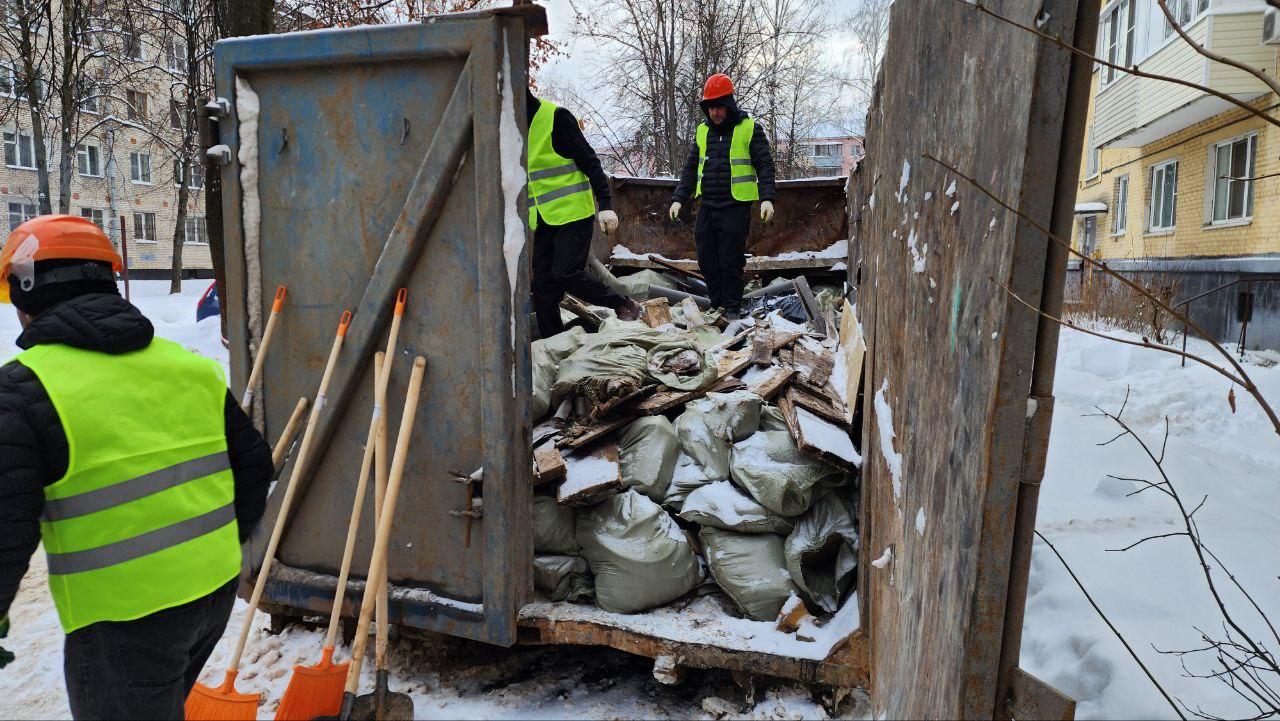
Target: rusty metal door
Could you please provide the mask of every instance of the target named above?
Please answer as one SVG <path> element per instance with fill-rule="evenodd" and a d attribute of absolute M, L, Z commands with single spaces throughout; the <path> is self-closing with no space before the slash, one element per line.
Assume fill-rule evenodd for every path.
<path fill-rule="evenodd" d="M 967 4 L 950 0 L 918 0 L 894 4 L 883 70 L 868 117 L 867 155 L 858 177 L 858 310 L 868 341 L 863 446 L 863 536 L 860 595 L 870 639 L 873 703 L 880 718 L 1063 718 L 1072 715 L 1075 703 L 1016 668 L 1032 530 L 1050 423 L 1057 329 L 1034 311 L 1060 308 L 1067 253 L 1027 221 L 1003 209 L 960 175 L 967 175 L 1042 226 L 1069 236 L 1091 68 L 1072 54 Z M 995 1 L 981 5 L 1023 25 L 1092 48 L 1098 0 Z"/>
<path fill-rule="evenodd" d="M 233 387 L 243 387 L 255 341 L 277 283 L 288 286 L 288 299 L 266 360 L 261 402 L 267 436 L 274 441 L 299 397 L 313 396 L 337 319 L 345 308 L 355 313 L 317 429 L 316 455 L 300 477 L 301 489 L 285 531 L 265 599 L 275 607 L 306 613 L 328 613 L 372 405 L 372 356 L 383 347 L 397 288 L 408 287 L 408 303 L 390 384 L 388 416 L 393 444 L 413 356 L 425 355 L 428 366 L 390 548 L 391 621 L 508 646 L 516 640 L 515 616 L 530 586 L 531 535 L 528 446 L 529 411 L 528 296 L 523 157 L 528 34 L 546 24 L 540 8 L 527 6 L 405 24 L 236 39 L 217 43 L 217 94 L 231 101 L 231 116 L 220 123 L 220 139 L 231 151 L 223 172 L 228 301 Z M 352 577 L 366 573 L 373 535 L 371 482 Z M 468 489 L 451 477 L 483 469 L 477 522 L 455 514 L 468 506 Z M 251 553 L 256 568 L 283 494 L 278 483 Z M 257 189 L 252 181 L 252 140 L 256 140 Z M 255 190 L 261 208 L 259 232 L 253 210 Z"/>

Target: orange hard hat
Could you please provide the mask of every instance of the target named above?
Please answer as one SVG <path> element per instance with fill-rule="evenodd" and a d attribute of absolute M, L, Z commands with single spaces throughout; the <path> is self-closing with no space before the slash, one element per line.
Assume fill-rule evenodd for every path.
<path fill-rule="evenodd" d="M 733 94 L 735 89 L 732 81 L 726 74 L 720 73 L 709 76 L 704 86 L 703 100 L 712 100 L 724 97 Z"/>
<path fill-rule="evenodd" d="M 24 222 L 10 233 L 0 253 L 0 302 L 8 303 L 10 298 L 9 277 L 17 274 L 25 290 L 34 286 L 35 260 L 74 259 L 110 263 L 115 272 L 123 269 L 122 259 L 103 230 L 89 219 L 77 216 L 52 214 L 38 217 Z"/>

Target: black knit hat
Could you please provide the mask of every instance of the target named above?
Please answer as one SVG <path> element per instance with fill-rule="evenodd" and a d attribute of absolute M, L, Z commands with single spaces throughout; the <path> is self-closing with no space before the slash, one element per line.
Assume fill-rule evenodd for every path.
<path fill-rule="evenodd" d="M 37 316 L 55 305 L 80 296 L 92 294 L 105 294 L 120 295 L 110 263 L 72 259 L 52 259 L 35 261 L 35 285 L 29 290 L 24 290 L 15 274 L 8 278 L 11 303 L 19 310 L 31 316 Z"/>

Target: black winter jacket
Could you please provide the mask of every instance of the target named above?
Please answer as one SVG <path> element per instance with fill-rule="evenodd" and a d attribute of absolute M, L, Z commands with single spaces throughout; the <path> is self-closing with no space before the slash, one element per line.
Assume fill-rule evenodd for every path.
<path fill-rule="evenodd" d="M 704 115 L 713 103 L 727 104 L 729 112 L 724 123 L 717 125 L 712 124 L 708 115 L 707 159 L 703 169 L 701 203 L 711 207 L 725 207 L 739 202 L 731 195 L 729 152 L 734 128 L 748 116 L 737 105 L 732 95 L 722 100 L 704 101 L 702 105 Z M 760 200 L 773 200 L 775 196 L 775 168 L 767 137 L 761 124 L 757 121 L 749 146 L 752 163 L 756 171 Z M 672 202 L 686 203 L 696 189 L 699 151 L 695 138 L 685 163 L 679 183 L 672 196 Z"/>
<path fill-rule="evenodd" d="M 553 116 L 551 140 L 553 150 L 558 154 L 572 161 L 587 177 L 591 184 L 598 211 L 611 210 L 611 193 L 607 176 L 603 170 L 601 162 L 590 144 L 586 139 L 577 120 L 570 111 L 561 106 L 557 108 Z M 541 104 L 541 100 L 527 90 L 526 97 L 527 120 L 530 124 Z"/>
<path fill-rule="evenodd" d="M 43 488 L 65 476 L 69 460 L 67 440 L 60 419 L 44 387 L 30 369 L 14 360 L 0 367 L 0 618 L 7 613 L 40 539 L 39 519 L 43 511 Z M 84 295 L 59 304 L 36 317 L 16 341 L 23 350 L 42 344 L 58 343 L 114 355 L 147 347 L 154 335 L 153 325 L 140 311 L 116 294 Z M 261 519 L 273 470 L 270 447 L 228 391 L 224 406 L 228 450 L 235 483 L 235 510 L 242 544 Z"/>

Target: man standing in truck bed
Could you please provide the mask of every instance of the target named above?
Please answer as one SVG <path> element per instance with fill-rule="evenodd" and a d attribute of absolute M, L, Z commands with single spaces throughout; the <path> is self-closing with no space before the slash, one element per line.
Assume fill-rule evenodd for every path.
<path fill-rule="evenodd" d="M 611 207 L 611 192 L 600 162 L 571 113 L 527 91 L 529 224 L 534 230 L 532 294 L 540 334 L 544 339 L 562 331 L 559 304 L 567 292 L 588 303 L 613 308 L 622 320 L 636 320 L 641 310 L 638 303 L 619 294 L 589 274 L 587 268 L 593 232 L 592 216 L 596 216 L 602 231 L 608 235 L 618 227 L 618 217 Z"/>
<path fill-rule="evenodd" d="M 733 82 L 725 74 L 714 74 L 706 81 L 701 108 L 708 119 L 698 125 L 696 136 L 672 199 L 669 215 L 675 221 L 682 206 L 692 196 L 702 198 L 694 230 L 698 263 L 705 280 L 712 306 L 724 309 L 728 317 L 735 318 L 740 312 L 744 281 L 746 239 L 749 232 L 751 203 L 760 199 L 760 218 L 766 223 L 773 217 L 774 181 L 774 164 L 764 129 L 736 105 Z"/>

